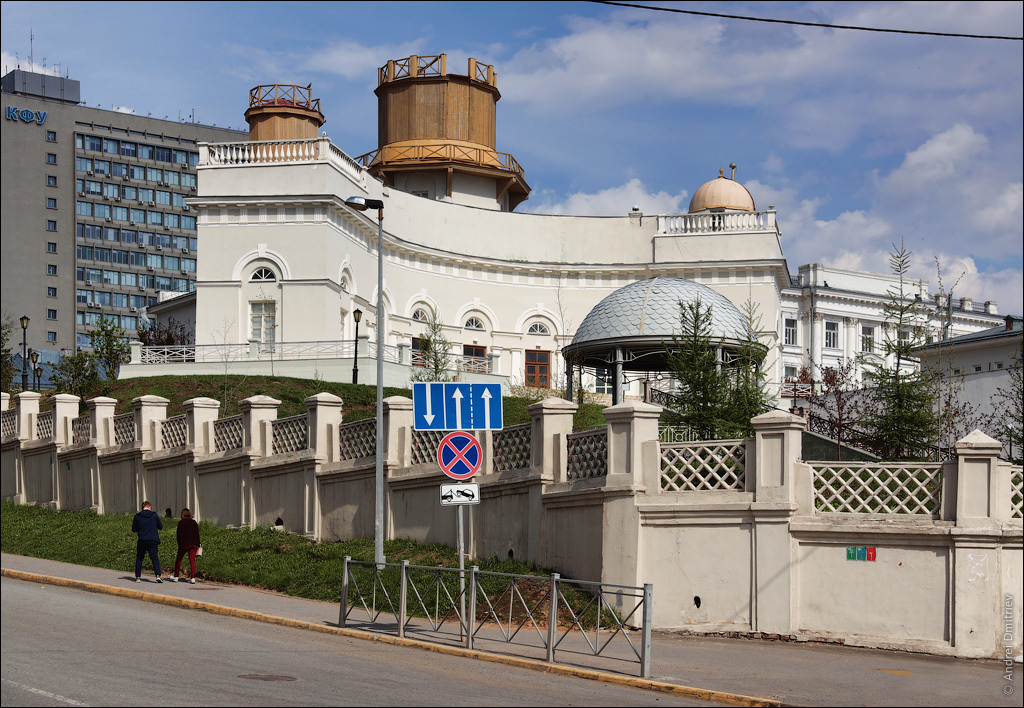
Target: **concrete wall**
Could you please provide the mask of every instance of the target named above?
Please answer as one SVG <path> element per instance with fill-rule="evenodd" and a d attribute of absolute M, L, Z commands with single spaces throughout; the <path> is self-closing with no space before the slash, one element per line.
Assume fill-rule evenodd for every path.
<path fill-rule="evenodd" d="M 761 636 L 840 640 L 850 645 L 893 648 L 969 657 L 1002 657 L 1005 604 L 1011 603 L 1012 652 L 1022 652 L 1022 578 L 1021 471 L 998 459 L 999 443 L 977 431 L 958 442 L 956 461 L 930 464 L 805 462 L 802 458 L 803 419 L 777 411 L 754 419 L 755 437 L 748 440 L 668 444 L 657 441 L 658 407 L 634 402 L 604 409 L 608 430 L 592 438 L 570 432 L 575 404 L 551 398 L 530 407 L 529 451 L 517 469 L 498 470 L 493 459 L 499 433 L 482 433 L 481 504 L 465 507 L 467 551 L 477 557 L 517 558 L 574 578 L 627 586 L 654 584 L 654 627 L 698 633 L 733 632 Z M 231 527 L 275 526 L 324 541 L 372 537 L 374 526 L 375 467 L 373 457 L 341 459 L 360 426 L 342 426 L 342 400 L 325 393 L 308 398 L 306 417 L 280 422 L 281 428 L 305 421 L 306 439 L 285 452 L 273 453 L 278 402 L 260 395 L 240 402 L 241 418 L 217 421 L 218 402 L 203 398 L 186 402 L 187 439 L 179 448 L 159 449 L 167 401 L 145 396 L 133 400 L 135 440 L 129 440 L 123 417 L 115 425 L 112 399 L 89 400 L 89 439 L 72 440 L 68 432 L 78 407 L 66 400 L 56 415 L 53 439 L 35 440 L 38 398 L 20 393 L 15 402 L 21 424 L 3 438 L 5 498 L 66 509 L 97 507 L 101 513 L 131 513 L 147 498 L 160 513 L 189 506 L 198 518 Z M 386 537 L 455 545 L 457 510 L 439 503 L 439 484 L 448 480 L 432 463 L 413 463 L 414 447 L 431 444 L 411 430 L 411 401 L 395 396 L 384 401 Z M 892 481 L 880 486 L 860 474 L 866 464 Z M 921 480 L 932 496 L 917 503 L 911 478 Z M 602 453 L 588 457 L 580 443 L 598 440 Z M 833 508 L 862 497 L 859 508 Z"/>

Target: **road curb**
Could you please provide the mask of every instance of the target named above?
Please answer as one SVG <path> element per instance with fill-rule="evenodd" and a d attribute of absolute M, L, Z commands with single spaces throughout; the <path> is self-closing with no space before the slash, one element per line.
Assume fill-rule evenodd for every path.
<path fill-rule="evenodd" d="M 465 657 L 560 675 L 598 681 L 736 706 L 769 707 L 786 705 L 779 701 L 704 689 L 576 667 L 565 666 L 527 658 L 515 657 L 459 647 L 448 646 L 353 629 L 325 625 L 188 599 L 149 593 L 136 590 L 3 568 L 0 574 L 11 579 L 65 587 L 149 602 L 174 607 L 204 611 L 209 613 L 346 637 L 420 649 L 449 655 Z"/>

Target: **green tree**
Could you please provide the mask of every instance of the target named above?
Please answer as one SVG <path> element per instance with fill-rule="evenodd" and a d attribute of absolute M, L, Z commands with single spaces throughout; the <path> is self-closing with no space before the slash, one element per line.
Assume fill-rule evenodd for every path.
<path fill-rule="evenodd" d="M 127 340 L 125 330 L 118 326 L 112 318 L 100 317 L 96 324 L 96 327 L 88 332 L 92 348 L 99 363 L 100 369 L 105 378 L 109 380 L 116 380 L 118 375 L 121 364 L 129 362 L 130 356 L 130 347 Z"/>
<path fill-rule="evenodd" d="M 451 380 L 449 372 L 451 368 L 451 343 L 444 335 L 443 323 L 436 313 L 430 311 L 426 321 L 423 333 L 419 339 L 419 352 L 414 354 L 417 358 L 414 362 L 415 370 L 410 380 L 414 382 L 446 382 Z"/>
<path fill-rule="evenodd" d="M 5 310 L 0 318 L 0 337 L 2 337 L 2 352 L 0 352 L 0 390 L 10 392 L 13 388 L 15 361 L 14 352 L 11 346 L 11 341 L 14 330 L 14 320 Z"/>
<path fill-rule="evenodd" d="M 52 367 L 50 380 L 57 392 L 72 394 L 80 397 L 83 401 L 96 395 L 102 384 L 100 376 L 100 365 L 98 359 L 93 353 L 82 351 L 72 355 L 61 357 L 60 362 Z"/>
<path fill-rule="evenodd" d="M 733 426 L 728 413 L 730 402 L 730 385 L 718 358 L 718 348 L 712 336 L 712 307 L 703 305 L 699 298 L 693 302 L 680 302 L 680 335 L 673 335 L 672 343 L 667 352 L 667 365 L 679 388 L 673 409 L 665 414 L 669 424 L 688 426 L 698 438 L 706 440 L 718 438 L 730 433 Z"/>
<path fill-rule="evenodd" d="M 898 278 L 898 286 L 890 289 L 883 312 L 888 325 L 883 342 L 883 350 L 892 364 L 872 364 L 865 369 L 865 376 L 870 388 L 870 408 L 863 422 L 868 436 L 868 443 L 876 454 L 887 460 L 928 457 L 927 452 L 938 437 L 940 427 L 936 407 L 936 390 L 933 380 L 934 374 L 920 369 L 911 352 L 925 341 L 927 311 L 919 295 L 913 297 L 908 282 L 912 256 L 901 241 L 899 247 L 894 244 L 889 260 L 892 271 Z"/>
<path fill-rule="evenodd" d="M 761 318 L 756 304 L 749 297 L 741 311 L 745 319 L 744 336 L 730 364 L 731 385 L 729 394 L 730 404 L 726 410 L 726 417 L 731 421 L 734 431 L 729 435 L 739 437 L 753 437 L 753 429 L 751 419 L 772 409 L 770 394 L 767 389 L 767 373 L 763 368 L 767 348 L 760 343 Z"/>
<path fill-rule="evenodd" d="M 1024 334 L 1019 341 L 1018 351 L 1013 358 L 1014 362 L 1009 371 L 1009 380 L 1006 385 L 998 388 L 992 400 L 993 413 L 988 421 L 991 428 L 1005 445 L 1009 444 L 1011 457 L 1019 463 L 1024 453 L 1024 393 Z"/>

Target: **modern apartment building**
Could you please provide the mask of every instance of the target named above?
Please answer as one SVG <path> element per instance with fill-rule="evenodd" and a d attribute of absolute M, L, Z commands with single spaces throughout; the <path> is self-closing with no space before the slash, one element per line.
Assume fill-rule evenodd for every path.
<path fill-rule="evenodd" d="M 249 133 L 92 107 L 81 102 L 79 82 L 69 78 L 15 70 L 0 79 L 4 109 L 2 129 L 2 209 L 2 306 L 5 314 L 15 320 L 28 315 L 27 346 L 40 352 L 42 361 L 53 360 L 60 351 L 90 346 L 86 333 L 101 315 L 112 318 L 133 338 L 141 309 L 159 300 L 161 291 L 184 292 L 194 290 L 198 250 L 195 213 L 186 201 L 197 189 L 198 142 L 238 141 Z M 15 341 L 20 355 L 21 332 L 16 324 Z"/>

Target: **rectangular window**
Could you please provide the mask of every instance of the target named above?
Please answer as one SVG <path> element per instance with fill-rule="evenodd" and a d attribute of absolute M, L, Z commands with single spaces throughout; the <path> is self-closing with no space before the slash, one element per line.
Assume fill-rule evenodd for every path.
<path fill-rule="evenodd" d="M 138 318 L 134 316 L 126 315 L 121 316 L 122 326 L 125 330 L 134 330 L 138 328 Z"/>
<path fill-rule="evenodd" d="M 57 155 L 53 153 L 46 153 L 46 163 L 52 165 L 57 165 Z"/>
<path fill-rule="evenodd" d="M 138 157 L 142 159 L 152 160 L 153 158 L 154 149 L 152 145 L 142 144 L 138 144 Z"/>
<path fill-rule="evenodd" d="M 174 270 L 179 270 L 179 258 L 175 256 L 164 256 L 164 268 Z"/>
<path fill-rule="evenodd" d="M 145 188 L 139 187 L 139 200 L 145 203 L 153 202 L 154 198 L 154 190 L 151 188 Z"/>
<path fill-rule="evenodd" d="M 119 163 L 115 162 L 112 166 L 112 176 L 117 177 L 123 177 L 128 175 L 128 166 L 123 163 Z"/>
<path fill-rule="evenodd" d="M 180 216 L 181 224 L 181 228 L 191 230 L 196 230 L 196 217 L 184 215 Z"/>
<path fill-rule="evenodd" d="M 129 165 L 129 175 L 131 179 L 136 180 L 145 180 L 146 174 L 146 168 L 142 166 L 136 165 Z"/>
<path fill-rule="evenodd" d="M 144 224 L 146 220 L 146 211 L 143 209 L 132 208 L 130 211 L 130 222 L 137 224 Z"/>
<path fill-rule="evenodd" d="M 146 266 L 146 253 L 144 252 L 132 251 L 134 252 L 130 252 L 129 257 L 130 265 L 135 266 Z"/>
<path fill-rule="evenodd" d="M 128 294 L 120 293 L 112 293 L 112 305 L 115 307 L 129 307 L 129 298 Z"/>
<path fill-rule="evenodd" d="M 163 180 L 163 173 L 162 169 L 156 168 L 147 168 L 147 181 L 160 182 Z"/>
<path fill-rule="evenodd" d="M 187 164 L 188 160 L 188 155 L 187 151 L 174 149 L 172 152 L 172 163 L 182 165 Z"/>
<path fill-rule="evenodd" d="M 103 183 L 103 196 L 113 199 L 120 196 L 120 185 L 112 183 Z"/>
<path fill-rule="evenodd" d="M 119 230 L 115 227 L 103 227 L 103 239 L 106 241 L 110 241 L 114 242 L 118 241 L 119 234 Z"/>
<path fill-rule="evenodd" d="M 103 138 L 102 143 L 102 151 L 106 153 L 113 154 L 120 154 L 119 141 L 112 139 Z"/>
<path fill-rule="evenodd" d="M 57 253 L 57 243 L 53 242 L 47 242 L 47 247 L 46 249 L 47 253 Z"/>
<path fill-rule="evenodd" d="M 131 295 L 130 300 L 131 305 L 129 306 L 139 309 L 146 307 L 148 301 L 146 295 Z"/>
<path fill-rule="evenodd" d="M 197 186 L 196 175 L 188 173 L 183 173 L 181 176 L 181 186 L 186 187 L 193 188 Z"/>
<path fill-rule="evenodd" d="M 90 180 L 85 180 L 85 191 L 87 195 L 93 195 L 98 196 L 102 194 L 103 188 L 103 183 L 98 181 Z"/>
<path fill-rule="evenodd" d="M 188 241 L 187 237 L 181 236 L 173 236 L 172 242 L 173 248 L 177 249 L 188 250 Z"/>
<path fill-rule="evenodd" d="M 55 131 L 46 131 L 46 142 L 57 142 L 57 136 Z"/>
<path fill-rule="evenodd" d="M 154 159 L 157 161 L 171 163 L 171 151 L 169 148 L 158 146 L 154 147 Z"/>
<path fill-rule="evenodd" d="M 103 283 L 110 285 L 120 285 L 120 271 L 115 271 L 103 270 Z"/>
<path fill-rule="evenodd" d="M 57 222 L 54 220 L 48 220 L 46 223 L 46 230 L 52 232 L 57 232 Z"/>
<path fill-rule="evenodd" d="M 111 165 L 110 161 L 102 160 L 97 160 L 93 159 L 93 171 L 97 174 L 109 175 L 111 171 Z"/>
<path fill-rule="evenodd" d="M 163 215 L 161 212 L 153 211 L 147 211 L 147 223 L 151 225 L 161 225 L 163 222 Z"/>
<path fill-rule="evenodd" d="M 47 197 L 46 200 L 46 207 L 50 209 L 57 209 L 57 198 Z"/>
<path fill-rule="evenodd" d="M 527 387 L 545 388 L 549 388 L 550 384 L 550 351 L 528 351 L 525 352 L 526 365 L 525 372 L 525 383 Z"/>
<path fill-rule="evenodd" d="M 88 158 L 76 157 L 76 171 L 87 172 L 93 171 L 92 160 Z"/>
<path fill-rule="evenodd" d="M 50 320 L 56 320 L 57 318 L 57 310 L 55 309 L 47 309 L 47 319 Z"/>
<path fill-rule="evenodd" d="M 873 353 L 875 350 L 875 330 L 874 326 L 862 326 L 861 331 L 861 353 Z"/>
<path fill-rule="evenodd" d="M 168 291 L 172 290 L 172 281 L 170 277 L 166 276 L 155 276 L 155 288 L 158 290 L 163 290 Z"/>
<path fill-rule="evenodd" d="M 613 375 L 611 369 L 597 369 L 595 373 L 595 390 L 597 393 L 610 394 L 613 392 Z"/>
<path fill-rule="evenodd" d="M 58 269 L 57 265 L 53 264 L 47 264 L 46 269 L 47 275 L 54 276 L 58 275 Z"/>
<path fill-rule="evenodd" d="M 133 200 L 137 198 L 137 188 L 133 186 L 129 185 L 122 185 L 121 191 L 121 195 L 123 199 Z"/>
<path fill-rule="evenodd" d="M 189 292 L 189 280 L 185 278 L 173 278 L 173 288 L 175 292 Z"/>
<path fill-rule="evenodd" d="M 486 347 L 474 345 L 463 345 L 463 370 L 472 373 L 487 373 Z"/>
<path fill-rule="evenodd" d="M 97 284 L 101 282 L 102 278 L 102 270 L 94 268 L 85 268 L 85 282 L 92 284 Z"/>
<path fill-rule="evenodd" d="M 250 302 L 251 338 L 261 342 L 275 342 L 276 316 L 276 302 Z"/>
<path fill-rule="evenodd" d="M 147 259 L 146 266 L 154 268 L 163 268 L 163 256 L 159 254 L 151 254 L 147 254 Z"/>
<path fill-rule="evenodd" d="M 825 321 L 825 339 L 824 346 L 827 348 L 839 348 L 839 322 Z"/>
<path fill-rule="evenodd" d="M 57 298 L 57 288 L 55 287 L 47 287 L 47 297 Z"/>
<path fill-rule="evenodd" d="M 103 306 L 110 306 L 111 302 L 111 293 L 106 291 L 95 291 L 95 298 L 96 302 Z"/>
<path fill-rule="evenodd" d="M 46 182 L 47 186 L 52 187 L 57 187 L 58 183 L 57 176 L 53 175 L 47 175 Z"/>
<path fill-rule="evenodd" d="M 164 170 L 164 179 L 167 184 L 173 186 L 179 186 L 180 182 L 180 176 L 178 172 L 174 172 L 169 170 Z"/>
<path fill-rule="evenodd" d="M 797 320 L 795 319 L 786 318 L 784 322 L 784 343 L 791 346 L 797 344 Z"/>
<path fill-rule="evenodd" d="M 139 243 L 145 246 L 150 246 L 154 245 L 154 233 L 141 231 L 137 233 L 139 238 Z"/>
<path fill-rule="evenodd" d="M 128 157 L 137 157 L 137 143 L 126 141 L 120 141 L 120 155 Z"/>
<path fill-rule="evenodd" d="M 47 331 L 47 342 L 52 343 L 57 342 L 57 333 L 54 331 Z"/>
<path fill-rule="evenodd" d="M 76 333 L 76 343 L 79 348 L 91 348 L 91 341 L 87 333 Z M 84 324 L 84 322 L 80 322 L 80 324 Z"/>
<path fill-rule="evenodd" d="M 156 204 L 161 205 L 171 205 L 171 197 L 170 192 L 162 190 L 156 190 L 155 194 L 155 198 Z"/>
<path fill-rule="evenodd" d="M 124 250 L 118 249 L 113 249 L 111 252 L 111 262 L 116 264 L 127 265 L 128 263 L 128 252 Z"/>
<path fill-rule="evenodd" d="M 155 279 L 153 275 L 149 274 L 139 274 L 139 286 L 146 288 L 151 289 L 155 287 Z"/>
<path fill-rule="evenodd" d="M 178 228 L 180 224 L 180 219 L 178 214 L 172 213 L 167 213 L 164 217 L 164 225 L 173 228 Z"/>
<path fill-rule="evenodd" d="M 121 206 L 112 206 L 112 218 L 116 220 L 128 222 L 129 218 L 129 211 L 127 207 Z"/>
<path fill-rule="evenodd" d="M 95 151 L 102 151 L 102 139 L 96 136 L 86 135 L 84 138 L 84 149 Z"/>
<path fill-rule="evenodd" d="M 81 304 L 87 304 L 93 301 L 93 292 L 90 290 L 76 289 L 76 303 Z"/>
<path fill-rule="evenodd" d="M 93 260 L 93 247 L 81 245 L 76 246 L 76 256 L 78 260 Z"/>
<path fill-rule="evenodd" d="M 130 287 L 134 287 L 138 285 L 137 278 L 137 274 L 130 272 L 121 272 L 121 278 L 122 286 Z"/>

